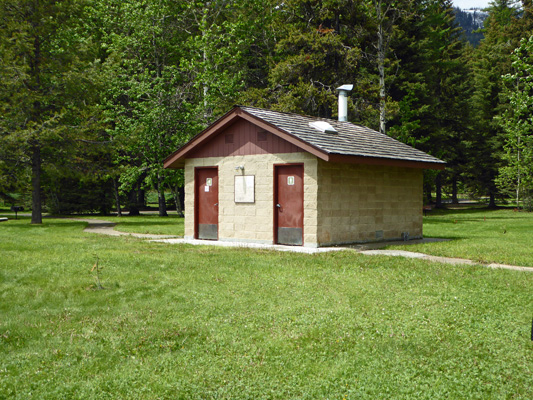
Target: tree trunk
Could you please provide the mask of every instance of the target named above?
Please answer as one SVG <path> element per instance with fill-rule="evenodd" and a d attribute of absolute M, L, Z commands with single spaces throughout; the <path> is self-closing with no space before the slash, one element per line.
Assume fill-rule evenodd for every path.
<path fill-rule="evenodd" d="M 113 178 L 114 192 L 115 200 L 116 204 L 117 216 L 120 217 L 122 216 L 122 212 L 120 202 L 120 198 L 118 184 L 118 178 Z"/>
<path fill-rule="evenodd" d="M 166 201 L 164 192 L 164 188 L 161 182 L 162 180 L 160 175 L 158 175 L 157 191 L 158 193 L 158 205 L 159 215 L 160 217 L 164 217 L 168 216 L 168 214 L 166 208 Z"/>
<path fill-rule="evenodd" d="M 436 177 L 435 186 L 436 184 L 436 203 L 435 207 L 437 208 L 441 208 L 443 207 L 442 200 L 442 180 L 441 173 L 438 173 Z"/>
<path fill-rule="evenodd" d="M 141 187 L 141 182 L 143 181 L 140 181 L 138 185 L 137 196 L 137 204 L 139 208 L 144 208 L 147 206 L 146 199 L 146 194 L 145 190 Z"/>
<path fill-rule="evenodd" d="M 183 188 L 181 188 L 176 185 L 173 189 L 172 191 L 176 208 L 177 215 L 182 217 L 183 215 L 183 210 L 182 201 L 183 195 L 182 197 Z"/>
<path fill-rule="evenodd" d="M 516 200 L 516 209 L 519 210 L 520 208 L 520 183 L 521 185 L 520 179 L 520 175 L 519 175 L 517 180 L 516 193 L 515 192 Z"/>
<path fill-rule="evenodd" d="M 379 131 L 382 133 L 386 133 L 386 99 L 385 76 L 385 46 L 384 41 L 383 20 L 383 16 L 381 13 L 381 1 L 379 1 L 376 6 L 376 11 L 378 14 L 379 25 L 378 26 L 378 44 L 377 48 L 378 56 L 379 87 L 380 104 L 379 107 L 380 115 L 379 120 Z"/>
<path fill-rule="evenodd" d="M 32 150 L 32 209 L 31 224 L 42 224 L 41 180 L 41 154 L 39 145 L 33 145 Z"/>
<path fill-rule="evenodd" d="M 458 192 L 457 183 L 457 177 L 454 176 L 452 180 L 452 204 L 457 204 L 459 203 L 458 199 L 458 195 L 457 190 Z"/>
<path fill-rule="evenodd" d="M 129 215 L 132 216 L 136 216 L 140 215 L 138 204 L 137 192 L 138 192 L 137 188 L 133 188 L 128 195 L 128 203 Z"/>
<path fill-rule="evenodd" d="M 520 157 L 520 136 L 518 136 L 517 141 L 517 171 L 517 175 L 516 196 L 516 207 L 518 211 L 520 208 L 520 198 L 521 182 Z"/>
<path fill-rule="evenodd" d="M 184 187 L 179 187 L 178 189 L 178 193 L 179 197 L 180 207 L 182 211 L 182 215 L 184 215 L 185 207 L 185 194 Z"/>
<path fill-rule="evenodd" d="M 203 95 L 204 117 L 204 122 L 206 126 L 209 124 L 208 101 L 207 97 L 208 97 L 209 88 L 208 84 L 205 80 L 205 76 L 204 75 L 203 89 Z M 205 41 L 206 31 L 205 31 L 207 23 L 206 22 L 207 17 L 207 13 L 204 13 L 202 20 L 202 37 Z M 203 63 L 204 73 L 205 75 L 205 69 L 208 61 L 206 43 L 203 46 Z M 210 2 L 207 2 L 206 7 L 209 7 Z"/>
<path fill-rule="evenodd" d="M 433 203 L 432 194 L 432 187 L 430 183 L 428 182 L 424 182 L 424 190 L 427 204 L 431 204 Z"/>
<path fill-rule="evenodd" d="M 140 215 L 140 209 L 146 206 L 145 196 L 145 192 L 142 188 L 142 183 L 147 175 L 142 174 L 132 188 L 128 195 L 128 200 L 129 216 L 135 216 Z"/>
<path fill-rule="evenodd" d="M 497 208 L 496 205 L 495 198 L 495 194 L 491 191 L 489 194 L 489 203 L 488 207 L 493 209 Z"/>

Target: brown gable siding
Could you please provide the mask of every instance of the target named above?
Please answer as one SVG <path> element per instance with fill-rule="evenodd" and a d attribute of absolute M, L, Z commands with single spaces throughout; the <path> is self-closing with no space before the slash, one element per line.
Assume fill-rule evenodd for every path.
<path fill-rule="evenodd" d="M 187 158 L 196 158 L 217 157 L 236 156 L 260 154 L 268 154 L 291 153 L 302 152 L 302 149 L 245 120 L 239 120 L 224 129 L 207 143 L 187 155 Z"/>

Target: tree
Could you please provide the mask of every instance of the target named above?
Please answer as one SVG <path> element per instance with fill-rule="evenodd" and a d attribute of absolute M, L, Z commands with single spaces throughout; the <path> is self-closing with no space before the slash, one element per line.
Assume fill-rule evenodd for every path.
<path fill-rule="evenodd" d="M 373 54 L 374 62 L 377 69 L 379 80 L 379 131 L 385 134 L 387 129 L 388 111 L 391 107 L 386 104 L 393 100 L 387 97 L 388 92 L 387 87 L 387 72 L 394 69 L 395 63 L 390 58 L 391 43 L 395 35 L 399 29 L 398 25 L 407 20 L 411 20 L 417 11 L 415 7 L 411 7 L 417 3 L 406 1 L 397 1 L 393 2 L 384 0 L 372 0 L 372 3 L 368 5 L 367 13 L 370 17 L 372 29 L 375 33 L 373 42 L 374 52 L 369 52 L 369 54 Z"/>
<path fill-rule="evenodd" d="M 58 149 L 66 149 L 69 143 L 68 137 L 76 130 L 71 127 L 80 124 L 78 109 L 87 98 L 76 96 L 89 86 L 86 74 L 90 70 L 91 52 L 89 40 L 78 35 L 77 27 L 81 26 L 82 0 L 45 1 L 31 0 L 5 0 L 0 3 L 0 70 L 2 77 L 0 84 L 0 105 L 3 117 L 0 121 L 0 148 L 7 146 L 15 147 L 19 150 L 16 162 L 31 170 L 32 202 L 32 224 L 42 224 L 42 178 L 43 164 L 48 163 Z M 13 159 L 6 162 L 14 163 Z"/>
<path fill-rule="evenodd" d="M 243 97 L 246 103 L 288 112 L 295 112 L 332 118 L 336 112 L 336 97 L 335 88 L 345 83 L 355 83 L 353 98 L 357 98 L 356 109 L 352 114 L 352 118 L 363 120 L 376 113 L 372 104 L 367 101 L 370 84 L 365 73 L 366 69 L 361 64 L 363 57 L 360 42 L 366 34 L 361 28 L 360 23 L 367 20 L 361 3 L 345 0 L 323 1 L 310 1 L 294 0 L 271 6 L 270 11 L 272 18 L 269 22 L 268 31 L 275 33 L 275 45 L 265 61 L 269 67 L 267 84 L 262 88 L 252 87 Z"/>
<path fill-rule="evenodd" d="M 511 53 L 518 45 L 521 38 L 531 32 L 531 15 L 529 2 L 525 2 L 525 11 L 521 17 L 521 12 L 515 4 L 508 0 L 495 0 L 490 4 L 488 17 L 485 21 L 484 38 L 474 52 L 471 65 L 472 70 L 473 92 L 471 100 L 472 118 L 472 133 L 466 143 L 466 149 L 470 162 L 466 165 L 464 174 L 470 189 L 474 194 L 489 196 L 489 207 L 496 207 L 496 198 L 499 194 L 499 188 L 496 184 L 496 178 L 499 170 L 502 166 L 502 160 L 504 136 L 502 125 L 498 122 L 497 117 L 503 114 L 508 107 L 508 101 L 503 94 L 503 83 L 500 77 L 511 72 Z"/>
<path fill-rule="evenodd" d="M 188 34 L 183 46 L 183 55 L 179 66 L 192 84 L 191 91 L 194 96 L 193 107 L 189 116 L 192 123 L 196 117 L 195 132 L 209 124 L 224 113 L 237 102 L 247 102 L 248 96 L 242 94 L 247 90 L 262 89 L 267 85 L 268 71 L 279 27 L 274 23 L 282 6 L 275 0 L 211 0 L 209 1 L 189 1 L 184 12 L 183 25 Z"/>
<path fill-rule="evenodd" d="M 255 22 L 261 17 L 259 0 L 236 1 L 224 0 L 204 2 L 177 2 L 169 0 L 155 0 L 150 2 L 128 1 L 108 1 L 98 0 L 96 13 L 102 21 L 105 52 L 104 69 L 108 82 L 104 99 L 106 120 L 110 122 L 106 132 L 112 142 L 115 162 L 120 166 L 121 190 L 128 192 L 139 186 L 155 189 L 158 193 L 160 215 L 166 215 L 165 188 L 172 187 L 172 192 L 179 193 L 176 182 L 182 182 L 175 172 L 164 170 L 162 166 L 164 158 L 232 105 L 246 83 L 250 49 L 254 43 Z"/>
<path fill-rule="evenodd" d="M 533 116 L 531 112 L 533 105 L 533 35 L 528 39 L 522 39 L 520 46 L 514 51 L 511 58 L 514 72 L 504 76 L 503 81 L 507 86 L 506 96 L 509 102 L 509 106 L 500 120 L 501 125 L 504 131 L 504 149 L 503 158 L 506 164 L 499 168 L 499 175 L 497 181 L 498 186 L 504 191 L 514 190 L 516 207 L 520 208 L 521 201 L 530 212 L 533 208 Z"/>
<path fill-rule="evenodd" d="M 469 97 L 467 70 L 464 60 L 465 52 L 460 30 L 455 21 L 455 15 L 450 1 L 429 1 L 421 4 L 399 22 L 391 45 L 397 58 L 395 79 L 391 79 L 389 93 L 392 99 L 398 102 L 399 111 L 395 117 L 390 119 L 389 134 L 395 138 L 443 159 L 448 163 L 447 171 L 436 174 L 432 170 L 425 173 L 425 191 L 428 203 L 432 201 L 431 192 L 435 189 L 437 206 L 441 206 L 441 189 L 448 178 L 452 184 L 452 197 L 457 198 L 457 184 L 464 161 L 463 141 L 468 131 L 468 108 L 466 104 Z"/>
<path fill-rule="evenodd" d="M 112 145 L 112 157 L 119 168 L 123 191 L 128 192 L 139 185 L 153 188 L 158 192 L 160 216 L 166 216 L 165 187 L 168 171 L 163 170 L 162 163 L 165 157 L 187 138 L 188 132 L 184 118 L 190 107 L 189 81 L 179 68 L 182 44 L 186 34 L 180 25 L 185 3 L 162 0 L 147 3 L 132 1 L 98 2 L 95 12 L 102 21 L 104 26 L 103 45 L 106 50 L 103 66 L 108 82 L 104 96 L 104 113 L 109 124 L 105 133 Z"/>

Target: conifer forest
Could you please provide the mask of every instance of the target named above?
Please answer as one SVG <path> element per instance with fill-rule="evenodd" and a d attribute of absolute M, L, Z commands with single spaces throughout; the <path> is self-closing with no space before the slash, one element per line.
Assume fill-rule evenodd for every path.
<path fill-rule="evenodd" d="M 95 211 L 106 213 L 125 206 L 133 214 L 144 204 L 146 191 L 158 193 L 160 216 L 173 204 L 180 210 L 183 190 L 183 172 L 164 170 L 162 160 L 237 104 L 336 119 L 338 98 L 334 89 L 346 83 L 355 85 L 349 97 L 349 121 L 372 128 L 448 162 L 445 171 L 426 171 L 424 179 L 424 202 L 440 206 L 445 198 L 454 203 L 462 196 L 485 199 L 491 207 L 504 200 L 526 210 L 533 206 L 533 8 L 531 1 L 493 0 L 488 7 L 479 42 L 471 45 L 457 21 L 451 0 L 83 0 L 0 0 L 0 200 L 7 204 L 24 204 L 32 210 L 32 223 L 41 223 L 42 212 L 65 213 Z"/>

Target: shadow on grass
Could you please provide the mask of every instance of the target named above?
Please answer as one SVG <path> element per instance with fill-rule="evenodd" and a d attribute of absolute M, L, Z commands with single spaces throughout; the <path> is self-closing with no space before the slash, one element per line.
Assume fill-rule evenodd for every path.
<path fill-rule="evenodd" d="M 43 220 L 43 224 L 31 224 L 31 218 L 20 218 L 16 221 L 14 218 L 7 221 L 0 223 L 4 225 L 0 225 L 14 229 L 30 229 L 32 228 L 37 229 L 51 227 L 80 227 L 80 230 L 88 224 L 82 221 L 65 221 Z M 22 222 L 15 224 L 11 221 Z"/>
<path fill-rule="evenodd" d="M 483 214 L 488 215 L 502 211 L 510 211 L 514 209 L 511 207 L 500 207 L 495 209 L 493 208 L 484 207 L 482 208 L 467 208 L 455 209 L 451 208 L 449 209 L 445 208 L 441 209 L 434 209 L 427 213 L 427 217 L 436 216 L 445 216 L 449 214 L 459 215 L 464 214 Z"/>
<path fill-rule="evenodd" d="M 441 225 L 452 225 L 456 224 L 460 225 L 461 223 L 478 222 L 482 223 L 487 222 L 488 223 L 500 220 L 509 220 L 509 218 L 498 217 L 496 218 L 487 218 L 486 220 L 482 218 L 468 218 L 446 219 L 433 219 L 435 220 L 428 219 L 424 219 L 424 224 Z"/>
<path fill-rule="evenodd" d="M 449 235 L 441 234 L 443 235 L 434 236 L 424 235 L 424 239 L 444 239 L 448 240 L 445 242 L 454 241 L 461 241 L 469 239 L 470 238 L 459 236 Z M 438 242 L 423 243 L 424 245 L 428 244 L 443 243 L 442 241 L 436 241 Z"/>
<path fill-rule="evenodd" d="M 497 210 L 485 208 L 485 209 L 450 210 L 436 210 L 424 216 L 424 223 L 448 223 L 471 222 L 477 222 L 507 220 L 523 216 L 523 214 L 517 213 L 518 214 L 513 213 L 504 215 L 495 213 L 503 211 L 511 211 L 506 209 L 497 209 Z M 445 218 L 449 217 L 449 219 Z"/>
<path fill-rule="evenodd" d="M 159 226 L 164 225 L 172 226 L 173 225 L 181 225 L 179 224 L 181 223 L 176 220 L 160 221 L 162 220 L 150 221 L 126 221 L 118 219 L 114 219 L 109 221 L 117 224 L 117 226 L 131 226 L 131 227 L 157 225 Z"/>

